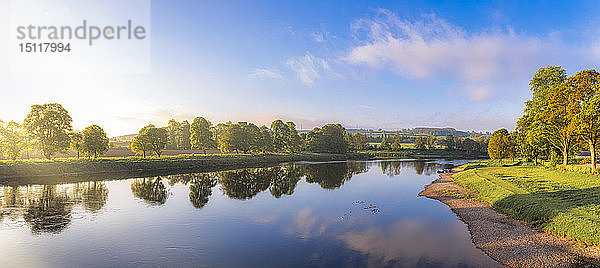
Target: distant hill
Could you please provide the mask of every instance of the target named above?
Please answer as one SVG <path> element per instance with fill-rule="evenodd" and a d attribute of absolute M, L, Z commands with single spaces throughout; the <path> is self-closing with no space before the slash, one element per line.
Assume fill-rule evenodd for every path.
<path fill-rule="evenodd" d="M 480 136 L 484 136 L 489 135 L 489 133 L 475 132 L 470 132 L 457 130 L 453 128 L 445 128 L 423 127 L 418 127 L 411 129 L 407 129 L 388 131 L 380 129 L 376 130 L 370 129 L 346 129 L 350 133 L 354 133 L 358 132 L 368 134 L 382 134 L 383 132 L 391 134 L 397 134 L 409 136 L 425 136 L 430 135 L 441 136 L 445 136 L 449 134 L 453 136 L 464 137 Z"/>
<path fill-rule="evenodd" d="M 130 142 L 138 134 L 129 134 L 127 135 L 123 135 L 110 138 L 108 139 L 111 141 L 121 142 L 125 141 Z"/>

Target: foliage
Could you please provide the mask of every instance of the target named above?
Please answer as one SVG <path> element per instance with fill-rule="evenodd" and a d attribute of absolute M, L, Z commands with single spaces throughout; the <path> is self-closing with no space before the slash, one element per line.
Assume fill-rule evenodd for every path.
<path fill-rule="evenodd" d="M 65 110 L 60 104 L 54 103 L 49 104 L 39 105 L 33 105 L 30 112 L 24 121 L 24 127 L 27 131 L 36 141 L 43 155 L 49 160 L 55 153 L 64 152 L 69 148 L 70 140 L 68 133 L 72 130 L 72 119 L 67 110 Z"/>
<path fill-rule="evenodd" d="M 575 103 L 577 108 L 574 121 L 577 126 L 576 132 L 583 142 L 587 144 L 590 152 L 592 167 L 591 169 L 592 173 L 596 171 L 596 148 L 600 139 L 600 74 L 596 71 L 592 69 L 578 72 L 576 75 L 568 78 L 567 83 L 573 93 L 575 92 L 576 101 Z"/>
<path fill-rule="evenodd" d="M 192 122 L 189 128 L 190 133 L 191 147 L 193 149 L 200 149 L 204 151 L 204 154 L 206 154 L 206 149 L 216 148 L 216 142 L 213 137 L 214 136 L 211 130 L 212 126 L 211 122 L 202 117 L 196 117 Z"/>
<path fill-rule="evenodd" d="M 426 139 L 422 137 L 417 137 L 415 141 L 415 145 L 414 146 L 415 149 L 420 150 L 426 149 Z"/>
<path fill-rule="evenodd" d="M 80 132 L 71 132 L 70 135 L 70 149 L 76 152 L 77 154 L 77 158 L 80 158 L 80 155 L 83 151 L 83 134 Z"/>
<path fill-rule="evenodd" d="M 160 157 L 167 143 L 168 135 L 167 131 L 163 128 L 157 128 L 153 125 L 148 125 L 140 130 L 138 135 L 132 140 L 131 147 L 132 151 L 139 155 L 140 154 L 146 158 L 147 152 L 151 152 L 156 155 Z"/>
<path fill-rule="evenodd" d="M 11 121 L 4 128 L 0 123 L 0 145 L 2 153 L 8 157 L 9 159 L 16 160 L 21 154 L 28 146 L 26 135 L 23 129 L 17 122 Z"/>
<path fill-rule="evenodd" d="M 92 125 L 87 127 L 81 132 L 82 138 L 82 143 L 81 150 L 86 156 L 96 158 L 101 155 L 107 152 L 109 147 L 109 140 L 107 135 L 101 127 L 97 125 Z"/>
<path fill-rule="evenodd" d="M 357 132 L 351 135 L 351 148 L 354 150 L 358 151 L 366 149 L 367 145 L 368 145 L 367 141 L 367 137 L 366 135 L 362 133 Z"/>
<path fill-rule="evenodd" d="M 298 134 L 295 124 L 292 122 L 283 123 L 281 120 L 276 120 L 271 123 L 271 128 L 273 139 L 273 147 L 275 152 L 289 152 L 293 153 L 299 151 L 302 146 L 302 140 Z"/>
<path fill-rule="evenodd" d="M 349 146 L 345 137 L 346 130 L 339 124 L 328 124 L 320 128 L 316 128 L 311 131 L 307 134 L 307 144 L 308 150 L 312 152 L 323 153 L 335 153 L 340 154 L 348 152 Z"/>
<path fill-rule="evenodd" d="M 494 132 L 492 136 L 488 145 L 488 153 L 491 159 L 495 159 L 499 160 L 499 163 L 502 164 L 502 160 L 506 158 L 514 157 L 515 153 L 514 146 L 509 133 L 506 129 L 499 129 Z"/>

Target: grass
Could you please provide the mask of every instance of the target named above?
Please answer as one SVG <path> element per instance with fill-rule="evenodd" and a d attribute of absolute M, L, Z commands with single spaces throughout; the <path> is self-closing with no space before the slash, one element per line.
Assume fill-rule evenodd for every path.
<path fill-rule="evenodd" d="M 69 175 L 104 174 L 109 174 L 119 172 L 129 174 L 155 172 L 170 173 L 214 171 L 226 169 L 239 168 L 268 164 L 301 161 L 328 161 L 362 159 L 370 158 L 370 155 L 354 153 L 344 154 L 331 154 L 300 153 L 296 154 L 232 154 L 198 155 L 182 155 L 144 158 L 138 157 L 107 158 L 91 159 L 62 158 L 50 160 L 37 159 L 10 161 L 6 160 L 0 161 L 0 181 L 21 183 L 30 177 L 56 175 L 60 176 Z"/>
<path fill-rule="evenodd" d="M 492 204 L 495 209 L 516 219 L 524 221 L 535 227 L 547 232 L 578 241 L 586 245 L 600 245 L 600 176 L 587 174 L 575 171 L 561 171 L 543 167 L 516 163 L 500 166 L 489 160 L 473 162 L 463 166 L 464 171 L 453 175 L 457 184 L 470 189 L 477 194 L 479 199 Z"/>

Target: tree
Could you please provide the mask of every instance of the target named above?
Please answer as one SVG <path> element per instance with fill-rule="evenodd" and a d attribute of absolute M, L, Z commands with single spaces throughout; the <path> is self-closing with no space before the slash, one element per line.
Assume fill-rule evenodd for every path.
<path fill-rule="evenodd" d="M 512 156 L 514 152 L 513 148 L 511 144 L 509 136 L 509 132 L 505 129 L 499 129 L 494 132 L 488 146 L 488 153 L 491 159 L 498 159 L 501 166 L 503 158 L 507 158 Z"/>
<path fill-rule="evenodd" d="M 73 151 L 77 152 L 77 157 L 79 160 L 80 156 L 80 155 L 83 151 L 83 134 L 80 132 L 72 132 L 70 135 L 71 142 L 70 143 L 70 147 Z"/>
<path fill-rule="evenodd" d="M 398 136 L 397 135 L 394 139 L 392 144 L 391 145 L 391 149 L 394 151 L 400 151 L 402 148 L 402 138 Z"/>
<path fill-rule="evenodd" d="M 60 104 L 54 103 L 49 104 L 39 105 L 33 105 L 30 112 L 24 121 L 24 127 L 27 131 L 36 141 L 43 155 L 49 160 L 55 153 L 64 152 L 69 148 L 70 140 L 68 133 L 72 130 L 72 119 L 67 110 L 65 110 Z"/>
<path fill-rule="evenodd" d="M 344 136 L 346 130 L 339 124 L 328 124 L 320 128 L 316 128 L 311 131 L 307 136 L 307 140 L 308 150 L 312 152 L 321 153 L 333 153 L 340 154 L 347 153 L 349 146 Z"/>
<path fill-rule="evenodd" d="M 454 150 L 456 149 L 456 145 L 454 136 L 450 134 L 447 134 L 444 140 L 444 146 L 445 146 L 447 150 Z"/>
<path fill-rule="evenodd" d="M 575 123 L 577 126 L 577 133 L 583 142 L 587 144 L 590 154 L 592 173 L 596 172 L 596 148 L 600 139 L 600 74 L 596 71 L 592 69 L 578 72 L 576 75 L 568 78 L 567 83 L 574 95 L 577 111 L 575 115 Z"/>
<path fill-rule="evenodd" d="M 287 125 L 286 125 L 280 120 L 274 120 L 271 125 L 271 129 L 273 136 L 273 142 L 274 150 L 277 152 L 281 152 L 286 150 L 286 141 L 288 134 L 289 129 Z"/>
<path fill-rule="evenodd" d="M 109 140 L 107 135 L 101 127 L 97 125 L 92 125 L 85 128 L 82 132 L 83 139 L 82 148 L 82 152 L 88 156 L 96 158 L 101 155 L 105 154 L 108 150 L 109 146 Z"/>
<path fill-rule="evenodd" d="M 296 129 L 296 125 L 292 122 L 283 123 L 281 120 L 274 120 L 271 125 L 271 129 L 273 137 L 273 144 L 275 152 L 294 152 L 299 151 L 302 146 L 302 140 L 298 134 Z"/>
<path fill-rule="evenodd" d="M 215 147 L 215 141 L 213 138 L 213 134 L 211 131 L 212 126 L 211 122 L 202 117 L 196 117 L 193 121 L 190 127 L 190 131 L 191 135 L 190 137 L 191 143 L 191 148 L 203 150 L 204 154 L 206 154 L 206 149 L 210 149 Z"/>
<path fill-rule="evenodd" d="M 179 149 L 187 150 L 191 149 L 191 136 L 190 127 L 191 127 L 188 121 L 184 120 L 181 124 L 181 134 L 180 147 Z"/>
<path fill-rule="evenodd" d="M 271 131 L 268 127 L 264 126 L 261 126 L 259 130 L 260 131 L 258 139 L 258 147 L 260 151 L 265 152 L 270 152 L 274 150 L 273 145 L 273 135 Z"/>
<path fill-rule="evenodd" d="M 132 140 L 131 147 L 132 151 L 137 154 L 141 154 L 146 158 L 146 152 L 152 152 L 159 157 L 161 156 L 162 152 L 166 145 L 168 136 L 167 130 L 163 128 L 157 128 L 153 125 L 148 125 L 140 130 L 139 134 Z"/>
<path fill-rule="evenodd" d="M 171 150 L 176 149 L 180 149 L 181 147 L 181 139 L 182 134 L 181 131 L 181 124 L 174 119 L 170 119 L 166 128 L 168 135 L 166 148 Z"/>
<path fill-rule="evenodd" d="M 569 153 L 573 150 L 577 143 L 577 131 L 578 126 L 575 118 L 578 111 L 578 101 L 576 97 L 576 92 L 564 83 L 551 88 L 547 96 L 547 107 L 541 112 L 540 121 L 543 124 L 542 131 L 544 137 L 550 144 L 561 152 L 563 159 L 562 169 L 566 171 Z"/>
<path fill-rule="evenodd" d="M 357 151 L 363 150 L 366 149 L 367 145 L 367 136 L 364 134 L 357 132 L 353 134 L 352 135 L 352 148 Z"/>
<path fill-rule="evenodd" d="M 436 136 L 434 135 L 428 135 L 427 139 L 426 140 L 426 145 L 427 149 L 431 150 L 436 148 L 436 142 L 437 144 Z"/>
<path fill-rule="evenodd" d="M 384 132 L 382 135 L 382 139 L 380 144 L 380 148 L 384 150 L 390 150 L 391 148 L 391 143 L 390 139 L 386 133 Z"/>
<path fill-rule="evenodd" d="M 12 160 L 16 160 L 21 154 L 21 152 L 27 148 L 27 142 L 26 137 L 23 130 L 19 124 L 13 121 L 12 121 L 7 124 L 6 128 L 0 129 L 0 144 L 3 152 L 8 158 Z"/>

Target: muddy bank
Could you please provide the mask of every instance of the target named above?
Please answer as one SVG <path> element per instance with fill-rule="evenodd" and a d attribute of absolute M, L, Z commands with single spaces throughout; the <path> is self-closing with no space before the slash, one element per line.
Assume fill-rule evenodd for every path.
<path fill-rule="evenodd" d="M 440 178 L 428 185 L 419 195 L 438 200 L 449 206 L 456 215 L 467 225 L 474 244 L 492 258 L 501 263 L 513 267 L 600 267 L 600 250 L 593 248 L 584 248 L 570 242 L 551 235 L 534 230 L 520 222 L 498 213 L 491 208 L 489 204 L 473 200 L 474 195 L 467 190 L 453 183 L 450 174 L 442 174 Z"/>

